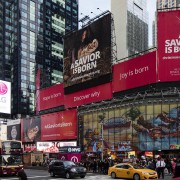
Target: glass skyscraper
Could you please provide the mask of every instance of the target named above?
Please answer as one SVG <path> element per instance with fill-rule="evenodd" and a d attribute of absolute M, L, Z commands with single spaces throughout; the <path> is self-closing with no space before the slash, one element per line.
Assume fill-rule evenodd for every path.
<path fill-rule="evenodd" d="M 69 31 L 78 29 L 78 0 L 7 0 L 5 1 L 0 1 L 0 24 L 4 25 L 0 27 L 0 66 L 5 72 L 0 74 L 0 79 L 12 82 L 12 114 L 15 118 L 19 114 L 23 116 L 34 114 L 35 110 L 35 78 L 38 68 L 40 68 L 41 74 L 41 89 L 63 81 L 63 36 Z M 1 53 L 2 44 L 4 45 L 3 53 Z M 1 29 L 3 26 L 4 30 Z M 2 39 L 3 43 L 1 43 Z"/>
<path fill-rule="evenodd" d="M 111 0 L 111 11 L 114 16 L 115 26 L 116 40 L 118 52 L 117 51 L 117 56 L 118 60 L 125 58 L 144 51 L 148 49 L 148 19 L 147 4 L 147 0 L 123 0 L 119 1 L 115 0 Z"/>

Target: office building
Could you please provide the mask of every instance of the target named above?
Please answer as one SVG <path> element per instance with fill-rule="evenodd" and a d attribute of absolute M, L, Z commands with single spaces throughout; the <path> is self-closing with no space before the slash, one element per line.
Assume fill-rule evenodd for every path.
<path fill-rule="evenodd" d="M 115 28 L 116 38 L 117 50 L 118 48 L 117 56 L 118 60 L 119 60 L 126 57 L 134 55 L 134 54 L 142 52 L 148 49 L 148 21 L 147 4 L 147 0 L 123 0 L 119 1 L 115 0 L 111 0 L 111 11 L 114 16 Z"/>
<path fill-rule="evenodd" d="M 12 117 L 20 117 L 34 114 L 35 110 L 35 79 L 38 67 L 40 68 L 41 74 L 41 88 L 49 87 L 49 86 L 63 81 L 63 37 L 67 32 L 78 28 L 78 0 L 7 0 L 5 1 L 0 1 L 0 24 L 2 24 L 2 19 L 4 19 L 3 27 L 5 31 L 1 32 L 1 25 L 0 27 L 0 43 L 2 39 L 1 35 L 4 34 L 4 41 L 3 45 L 4 49 L 3 59 L 4 62 L 0 59 L 0 66 L 4 71 L 3 75 L 1 74 L 0 79 L 12 82 Z M 1 50 L 1 44 L 0 47 L 0 57 L 2 57 Z"/>
<path fill-rule="evenodd" d="M 157 0 L 157 9 L 172 8 L 176 7 L 180 7 L 180 0 Z"/>

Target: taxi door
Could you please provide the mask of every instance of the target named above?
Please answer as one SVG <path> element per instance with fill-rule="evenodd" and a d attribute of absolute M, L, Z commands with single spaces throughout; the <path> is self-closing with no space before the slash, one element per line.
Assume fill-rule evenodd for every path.
<path fill-rule="evenodd" d="M 127 173 L 127 169 L 124 168 L 125 165 L 117 165 L 116 168 L 116 177 L 121 178 L 127 178 L 126 173 Z"/>

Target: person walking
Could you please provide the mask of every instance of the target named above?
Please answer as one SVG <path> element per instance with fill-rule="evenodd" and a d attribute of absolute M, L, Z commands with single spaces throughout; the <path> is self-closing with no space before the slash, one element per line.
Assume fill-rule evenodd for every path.
<path fill-rule="evenodd" d="M 158 178 L 160 178 L 162 174 L 162 179 L 164 179 L 164 169 L 166 165 L 166 164 L 162 158 L 160 157 L 159 156 L 157 163 L 156 164 L 156 168 L 158 176 Z"/>
<path fill-rule="evenodd" d="M 173 176 L 175 176 L 175 172 L 176 164 L 176 158 L 173 158 L 172 165 L 172 172 Z"/>

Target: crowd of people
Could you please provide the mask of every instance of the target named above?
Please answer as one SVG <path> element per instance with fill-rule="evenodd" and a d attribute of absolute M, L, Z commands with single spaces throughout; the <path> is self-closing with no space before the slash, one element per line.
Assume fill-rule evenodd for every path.
<path fill-rule="evenodd" d="M 180 159 L 179 161 L 175 158 L 169 159 L 171 158 L 163 158 L 159 156 L 158 158 L 145 158 L 144 156 L 140 158 L 134 158 L 132 162 L 132 164 L 137 164 L 142 166 L 142 168 L 146 168 L 151 169 L 157 171 L 158 177 L 164 179 L 164 175 L 172 175 L 174 178 L 175 176 L 175 171 L 177 162 L 180 162 Z M 108 174 L 108 168 L 116 164 L 123 162 L 123 160 L 121 159 L 116 160 L 108 159 L 109 158 L 103 160 L 103 161 L 99 159 L 87 159 L 80 162 L 82 163 L 79 163 L 87 169 L 87 172 L 100 173 L 104 174 Z"/>

